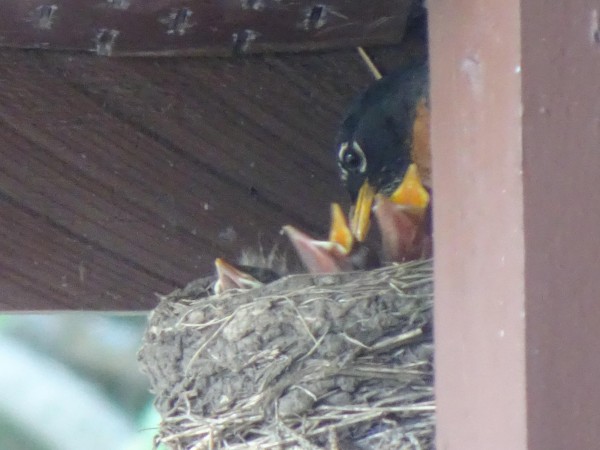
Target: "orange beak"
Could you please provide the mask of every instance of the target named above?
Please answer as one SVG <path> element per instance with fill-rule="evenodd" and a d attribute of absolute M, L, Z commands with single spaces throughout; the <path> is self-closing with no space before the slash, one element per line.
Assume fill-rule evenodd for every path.
<path fill-rule="evenodd" d="M 430 195 L 423 185 L 416 164 L 412 163 L 408 168 L 405 174 L 402 182 L 390 197 L 390 200 L 394 203 L 403 206 L 420 210 L 425 210 L 428 206 L 430 202 Z"/>
<path fill-rule="evenodd" d="M 352 233 L 359 242 L 363 242 L 367 236 L 370 226 L 370 222 L 371 210 L 376 191 L 374 187 L 367 180 L 363 184 L 359 191 L 358 197 L 351 213 L 351 224 L 350 228 Z"/>
<path fill-rule="evenodd" d="M 331 204 L 331 224 L 330 228 L 329 241 L 339 245 L 340 253 L 344 255 L 349 254 L 352 249 L 354 241 L 353 235 L 348 225 L 344 214 L 340 205 L 336 203 Z"/>
<path fill-rule="evenodd" d="M 425 211 L 430 202 L 430 196 L 428 192 L 425 188 L 420 178 L 417 166 L 413 163 L 408 168 L 401 183 L 390 197 L 390 199 L 393 203 L 414 211 Z M 364 242 L 370 227 L 371 212 L 376 192 L 375 188 L 366 180 L 359 191 L 358 198 L 351 213 L 351 232 L 358 242 Z"/>

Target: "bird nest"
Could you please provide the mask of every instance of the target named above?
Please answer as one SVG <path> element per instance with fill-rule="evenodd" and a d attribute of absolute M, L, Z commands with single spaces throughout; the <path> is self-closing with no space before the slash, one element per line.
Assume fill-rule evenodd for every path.
<path fill-rule="evenodd" d="M 390 266 L 370 271 L 317 276 L 293 275 L 250 291 L 230 290 L 218 296 L 208 296 L 207 283 L 199 282 L 165 296 L 151 316 L 139 357 L 143 371 L 148 375 L 162 419 L 156 441 L 171 449 L 288 449 L 430 449 L 434 447 L 434 422 L 431 260 Z"/>

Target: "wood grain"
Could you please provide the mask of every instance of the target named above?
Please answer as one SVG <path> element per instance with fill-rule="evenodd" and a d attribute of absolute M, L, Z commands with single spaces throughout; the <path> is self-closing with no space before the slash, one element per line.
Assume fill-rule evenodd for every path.
<path fill-rule="evenodd" d="M 0 256 L 0 308 L 9 310 L 93 309 L 112 310 L 147 309 L 155 304 L 153 292 L 167 292 L 211 271 L 214 257 L 237 258 L 243 248 L 269 247 L 275 242 L 284 242 L 278 230 L 288 222 L 318 236 L 326 236 L 330 202 L 347 200 L 337 178 L 331 147 L 342 112 L 353 96 L 371 82 L 369 74 L 354 51 L 341 51 L 325 54 L 250 57 L 229 59 L 118 59 L 46 52 L 4 51 L 0 71 L 0 185 L 2 248 Z M 392 49 L 379 52 L 390 66 L 403 57 L 403 53 Z"/>

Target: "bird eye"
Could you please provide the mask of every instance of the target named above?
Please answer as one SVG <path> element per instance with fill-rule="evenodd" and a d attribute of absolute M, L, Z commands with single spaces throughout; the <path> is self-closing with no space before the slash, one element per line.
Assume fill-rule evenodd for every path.
<path fill-rule="evenodd" d="M 364 173 L 366 170 L 367 163 L 365 155 L 360 146 L 357 142 L 353 142 L 351 147 L 346 143 L 342 143 L 338 156 L 339 163 L 342 168 L 343 169 L 349 172 L 360 173 Z"/>

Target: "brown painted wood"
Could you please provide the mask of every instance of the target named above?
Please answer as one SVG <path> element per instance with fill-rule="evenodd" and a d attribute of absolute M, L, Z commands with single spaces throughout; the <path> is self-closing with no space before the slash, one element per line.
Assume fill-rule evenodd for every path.
<path fill-rule="evenodd" d="M 407 20 L 419 8 L 420 0 L 372 0 L 368 2 L 352 2 L 337 0 L 316 3 L 308 0 L 256 0 L 222 1 L 190 0 L 186 2 L 171 0 L 152 1 L 120 0 L 65 0 L 46 3 L 16 0 L 4 1 L 0 22 L 0 46 L 8 47 L 71 50 L 83 50 L 105 55 L 153 55 L 212 54 L 227 55 L 253 52 L 327 49 L 370 44 L 397 43 L 402 39 Z"/>
<path fill-rule="evenodd" d="M 526 266 L 527 364 L 528 438 L 529 448 L 534 450 L 566 448 L 577 450 L 596 448 L 600 439 L 600 392 L 597 381 L 600 377 L 600 359 L 594 355 L 600 342 L 600 278 L 598 274 L 600 255 L 600 242 L 597 237 L 600 226 L 600 101 L 600 4 L 593 0 L 563 3 L 560 8 L 546 8 L 542 1 L 522 1 L 523 40 L 522 44 L 524 120 L 523 124 Z"/>
<path fill-rule="evenodd" d="M 4 51 L 0 68 L 0 231 L 3 237 L 0 254 L 0 308 L 5 310 L 90 309 L 119 310 L 151 308 L 155 303 L 154 292 L 167 292 L 213 270 L 212 261 L 219 256 L 235 260 L 243 248 L 271 247 L 274 242 L 285 243 L 278 231 L 288 222 L 316 235 L 326 236 L 330 201 L 347 201 L 338 179 L 331 145 L 343 111 L 354 95 L 371 82 L 371 77 L 354 50 L 326 54 L 218 59 L 121 59 L 43 52 Z M 379 51 L 384 66 L 396 64 L 406 53 L 395 49 Z"/>
<path fill-rule="evenodd" d="M 497 3 L 480 0 L 447 2 L 433 5 L 430 12 L 430 42 L 432 78 L 432 134 L 435 204 L 434 221 L 436 292 L 436 399 L 438 406 L 437 446 L 442 449 L 525 450 L 527 437 L 525 390 L 525 325 L 524 260 L 520 74 L 519 1 Z"/>
<path fill-rule="evenodd" d="M 598 2 L 589 1 L 568 2 L 556 8 L 536 0 L 503 2 L 458 0 L 447 2 L 429 2 L 432 79 L 432 140 L 434 156 L 436 267 L 436 391 L 438 406 L 437 447 L 443 449 L 535 450 L 596 448 L 600 437 L 599 392 L 600 360 L 594 354 L 600 340 L 600 279 L 597 274 L 600 243 L 595 237 L 600 227 L 596 186 L 600 177 L 600 103 L 600 45 L 598 37 Z"/>

